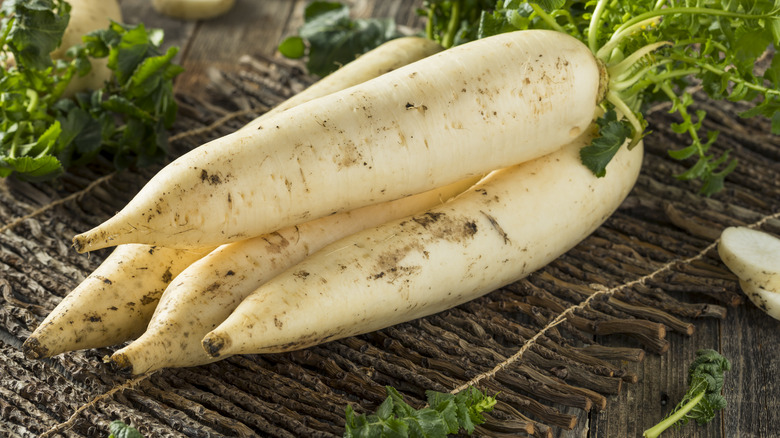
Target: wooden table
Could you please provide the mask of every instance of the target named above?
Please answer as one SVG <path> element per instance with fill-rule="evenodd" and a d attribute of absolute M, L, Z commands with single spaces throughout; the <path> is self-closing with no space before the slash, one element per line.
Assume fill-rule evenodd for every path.
<path fill-rule="evenodd" d="M 668 351 L 659 354 L 650 351 L 641 362 L 619 362 L 619 366 L 639 379 L 634 383 L 624 383 L 619 393 L 608 397 L 605 409 L 585 411 L 570 407 L 560 407 L 561 411 L 577 417 L 573 430 L 553 428 L 550 433 L 556 436 L 619 437 L 641 436 L 641 431 L 658 421 L 685 393 L 687 366 L 698 348 L 718 349 L 733 362 L 733 370 L 727 374 L 724 392 L 729 405 L 713 422 L 703 427 L 691 425 L 664 435 L 670 437 L 780 437 L 780 404 L 776 393 L 780 388 L 775 372 L 780 371 L 777 357 L 780 352 L 780 322 L 770 318 L 748 303 L 729 307 L 725 318 L 688 318 L 695 328 L 692 335 L 668 333 Z M 231 13 L 211 21 L 187 22 L 166 18 L 155 13 L 145 0 L 122 0 L 125 21 L 165 29 L 167 45 L 174 44 L 182 48 L 177 60 L 186 70 L 176 81 L 176 93 L 190 98 L 191 105 L 205 105 L 211 111 L 226 113 L 231 109 L 221 110 L 208 90 L 213 83 L 212 71 L 235 73 L 241 69 L 237 61 L 241 56 L 274 57 L 276 44 L 285 36 L 294 32 L 302 21 L 305 0 L 238 0 Z M 761 159 L 752 143 L 736 150 L 737 154 L 745 154 L 744 162 L 760 167 L 768 191 L 762 194 L 761 187 L 750 183 L 751 175 L 736 174 L 734 187 L 708 201 L 690 196 L 691 188 L 670 178 L 671 165 L 656 157 L 651 161 L 660 165 L 651 168 L 667 175 L 648 174 L 624 207 L 627 211 L 646 214 L 647 224 L 670 229 L 669 238 L 683 241 L 691 248 L 701 250 L 713 241 L 713 230 L 746 220 L 737 206 L 731 211 L 728 206 L 733 198 L 752 205 L 764 216 L 780 211 L 780 142 L 756 132 L 760 127 L 735 119 L 728 113 L 714 115 L 713 122 L 723 128 L 752 134 L 747 141 L 763 143 L 758 151 L 768 151 L 768 156 Z M 419 29 L 423 21 L 415 14 L 416 0 L 356 0 L 351 2 L 355 15 L 394 17 L 400 23 Z M 98 408 L 86 410 L 71 435 L 98 434 L 107 419 L 131 415 L 132 408 Z M 45 417 L 36 408 L 15 402 L 9 391 L 13 389 L 7 378 L 0 392 L 0 412 L 18 410 L 29 419 Z M 24 368 L 32 367 L 16 354 L 20 342 L 7 319 L 0 326 L 5 328 L 4 351 Z M 127 404 L 154 415 L 155 405 L 151 400 L 176 405 L 164 396 L 145 398 L 127 395 Z M 184 420 L 168 423 L 185 435 L 198 436 L 187 428 L 188 418 L 212 415 L 208 409 L 179 412 Z M 638 348 L 636 340 L 626 336 L 594 336 L 603 346 Z M 673 295 L 683 301 L 724 305 L 711 296 L 674 291 Z M 659 126 L 647 142 L 658 144 L 677 140 L 666 130 Z M 71 411 L 46 414 L 55 423 L 80 415 L 75 404 Z M 82 384 L 85 389 L 84 401 L 102 397 L 100 390 L 89 390 L 89 381 Z M 245 428 L 234 429 L 261 436 L 273 435 L 247 423 Z M 604 232 L 624 232 L 628 243 L 634 237 L 617 222 Z M 21 428 L 4 429 L 0 425 L 0 433 L 24 435 Z M 729 291 L 737 290 L 733 278 L 723 272 Z M 46 397 L 38 397 L 39 410 L 46 411 Z M 777 234 L 780 223 L 776 219 L 767 225 Z M 657 123 L 666 120 L 660 111 L 650 119 Z M 705 258 L 710 266 L 718 265 L 717 258 L 710 255 Z M 52 389 L 69 386 L 52 378 Z M 63 367 L 55 362 L 44 362 L 42 367 Z M 291 405 L 278 402 L 277 409 L 289 410 Z M 112 394 L 104 396 L 123 402 L 123 396 Z M 658 199 L 663 190 L 672 190 L 665 199 Z M 91 421 L 97 425 L 91 430 L 82 423 Z M 636 277 L 636 273 L 626 272 L 626 281 Z M 7 293 L 5 306 L 14 305 Z M 263 412 L 253 412 L 254 419 L 263 417 Z M 282 361 L 292 369 L 301 365 Z M 30 421 L 16 419 L 14 424 L 26 424 Z M 707 208 L 713 206 L 713 215 L 707 215 Z M 683 259 L 692 253 L 676 254 Z M 263 373 L 257 372 L 255 379 L 262 379 Z M 14 388 L 24 392 L 24 385 Z M 20 207 L 17 216 L 25 213 Z M 200 400 L 208 408 L 208 401 Z"/>

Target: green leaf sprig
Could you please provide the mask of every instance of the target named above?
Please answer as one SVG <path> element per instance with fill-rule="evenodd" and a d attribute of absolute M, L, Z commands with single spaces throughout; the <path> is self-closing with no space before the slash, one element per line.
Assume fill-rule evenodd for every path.
<path fill-rule="evenodd" d="M 656 425 L 644 431 L 644 438 L 657 438 L 664 431 L 673 426 L 682 426 L 694 419 L 699 425 L 704 425 L 713 420 L 717 411 L 726 407 L 726 400 L 721 394 L 724 382 L 724 372 L 731 369 L 731 363 L 716 351 L 709 349 L 704 349 L 696 352 L 696 357 L 689 367 L 689 375 L 688 380 L 689 388 L 682 399 L 664 419 Z"/>
<path fill-rule="evenodd" d="M 144 438 L 142 434 L 135 428 L 128 425 L 120 420 L 115 420 L 110 423 L 109 428 L 110 434 L 108 438 Z"/>
<path fill-rule="evenodd" d="M 351 19 L 348 6 L 335 2 L 315 1 L 306 6 L 304 17 L 304 23 L 298 31 L 298 35 L 287 37 L 279 46 L 280 53 L 289 58 L 296 59 L 307 57 L 306 66 L 310 73 L 323 77 L 329 74 L 358 56 L 390 40 L 401 36 L 394 21 L 390 19 Z"/>
<path fill-rule="evenodd" d="M 463 430 L 470 434 L 474 431 L 476 425 L 484 423 L 485 419 L 481 413 L 491 411 L 497 402 L 495 398 L 487 395 L 475 388 L 471 387 L 454 395 L 433 391 L 426 391 L 428 407 L 417 410 L 406 403 L 395 388 L 386 386 L 387 397 L 374 414 L 366 415 L 357 415 L 349 405 L 346 410 L 346 423 L 345 438 L 388 438 L 392 437 L 403 438 L 443 438 Z"/>
<path fill-rule="evenodd" d="M 163 33 L 159 30 L 148 30 L 141 24 L 135 27 L 112 22 L 108 28 L 89 33 L 83 37 L 83 44 L 70 48 L 65 59 L 52 60 L 50 53 L 59 46 L 70 17 L 70 5 L 62 0 L 5 0 L 0 9 L 0 61 L 7 67 L 0 72 L 0 177 L 16 176 L 26 180 L 52 179 L 71 166 L 85 164 L 101 154 L 112 160 L 117 169 L 146 165 L 160 160 L 167 152 L 167 131 L 175 119 L 177 108 L 173 95 L 172 81 L 183 69 L 172 62 L 178 48 L 162 51 Z M 80 93 L 71 98 L 62 97 L 72 78 L 90 73 L 92 59 L 106 58 L 114 76 L 103 88 Z"/>

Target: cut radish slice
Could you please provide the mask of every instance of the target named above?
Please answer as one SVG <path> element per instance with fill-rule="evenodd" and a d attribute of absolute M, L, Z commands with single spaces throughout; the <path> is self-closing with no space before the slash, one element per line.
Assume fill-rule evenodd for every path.
<path fill-rule="evenodd" d="M 761 288 L 750 282 L 740 280 L 740 285 L 743 291 L 756 306 L 773 318 L 780 320 L 780 293 L 766 290 Z"/>
<path fill-rule="evenodd" d="M 773 292 L 780 292 L 780 239 L 765 232 L 759 231 L 744 227 L 729 227 L 722 232 L 721 239 L 718 249 L 720 257 L 726 265 L 740 280 L 751 283 L 761 289 Z"/>

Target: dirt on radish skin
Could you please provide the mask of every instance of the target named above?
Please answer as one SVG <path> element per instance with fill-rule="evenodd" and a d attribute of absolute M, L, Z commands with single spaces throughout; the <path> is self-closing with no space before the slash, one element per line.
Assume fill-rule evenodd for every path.
<path fill-rule="evenodd" d="M 200 342 L 203 336 L 225 320 L 241 301 L 264 282 L 336 239 L 437 205 L 469 188 L 479 178 L 473 178 L 417 195 L 325 217 L 259 237 L 222 246 L 183 271 L 165 291 L 143 335 L 111 356 L 111 360 L 120 369 L 127 370 L 134 374 L 146 373 L 164 367 L 177 367 L 201 365 L 216 360 L 204 352 Z"/>
<path fill-rule="evenodd" d="M 62 300 L 24 342 L 23 351 L 28 358 L 39 359 L 53 356 L 67 351 L 108 346 L 122 343 L 143 333 L 163 292 L 173 278 L 193 262 L 208 253 L 212 248 L 203 248 L 199 250 L 178 250 L 129 244 L 120 246 L 109 255 L 103 263 Z"/>
<path fill-rule="evenodd" d="M 329 245 L 266 283 L 245 299 L 221 325 L 204 337 L 202 346 L 214 357 L 237 354 L 272 353 L 299 349 L 336 339 L 368 332 L 442 311 L 473 299 L 523 277 L 549 263 L 582 240 L 606 220 L 628 194 L 637 178 L 642 160 L 642 144 L 630 151 L 623 147 L 612 161 L 604 178 L 596 178 L 579 160 L 579 150 L 590 138 L 589 133 L 559 151 L 521 165 L 495 172 L 467 192 L 432 210 L 355 234 Z"/>
<path fill-rule="evenodd" d="M 66 351 L 115 345 L 136 337 L 147 327 L 160 295 L 174 276 L 213 248 L 197 250 L 175 250 L 144 245 L 127 244 L 119 246 L 96 271 L 68 295 L 49 315 L 24 344 L 25 353 L 31 358 L 49 357 Z M 251 129 L 253 124 L 261 123 L 272 114 L 289 108 L 295 105 L 356 84 L 441 50 L 437 44 L 420 38 L 401 38 L 387 43 L 368 53 L 252 121 L 246 128 Z M 269 250 L 273 248 L 274 234 L 269 239 Z M 125 311 L 121 316 L 114 315 L 113 309 Z M 198 335 L 197 344 L 205 332 Z"/>
<path fill-rule="evenodd" d="M 589 126 L 602 92 L 600 66 L 586 46 L 573 38 L 551 30 L 502 34 L 450 49 L 356 86 L 312 101 L 273 116 L 255 130 L 243 130 L 208 143 L 181 157 L 157 174 L 121 212 L 101 225 L 74 238 L 75 249 L 82 252 L 123 243 L 137 242 L 170 247 L 198 247 L 241 240 L 319 217 L 413 194 L 515 163 L 528 161 L 561 148 Z"/>
<path fill-rule="evenodd" d="M 367 81 L 411 63 L 430 56 L 443 50 L 439 44 L 426 38 L 416 37 L 401 37 L 389 41 L 366 53 L 327 76 L 319 80 L 301 92 L 295 95 L 258 118 L 245 125 L 242 129 L 257 129 L 268 116 L 288 109 L 318 97 L 330 94 Z"/>

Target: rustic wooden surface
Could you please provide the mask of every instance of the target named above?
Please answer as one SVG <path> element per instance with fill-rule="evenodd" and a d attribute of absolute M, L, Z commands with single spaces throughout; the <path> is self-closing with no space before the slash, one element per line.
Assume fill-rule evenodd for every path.
<path fill-rule="evenodd" d="M 780 352 L 780 322 L 768 317 L 748 303 L 729 307 L 725 319 L 711 318 L 686 319 L 696 326 L 691 336 L 675 333 L 667 334 L 668 350 L 661 354 L 649 351 L 642 362 L 620 361 L 619 366 L 637 376 L 637 382 L 624 384 L 618 394 L 608 397 L 606 409 L 585 411 L 572 407 L 562 407 L 561 411 L 577 418 L 573 430 L 554 429 L 555 436 L 576 437 L 634 437 L 662 418 L 685 391 L 687 366 L 698 348 L 718 349 L 733 362 L 733 370 L 727 374 L 724 393 L 730 405 L 712 423 L 704 427 L 691 425 L 667 432 L 667 437 L 768 437 L 780 435 L 780 384 L 775 377 L 780 368 L 777 357 Z M 717 235 L 712 233 L 727 224 L 747 223 L 780 210 L 780 148 L 777 138 L 762 137 L 754 132 L 766 128 L 738 120 L 727 112 L 718 114 L 714 107 L 711 124 L 734 133 L 724 138 L 747 165 L 756 164 L 762 174 L 738 173 L 733 177 L 737 187 L 749 187 L 750 192 L 734 188 L 707 201 L 692 195 L 690 188 L 673 181 L 669 175 L 676 170 L 660 158 L 649 157 L 648 169 L 659 174 L 645 175 L 624 208 L 647 213 L 647 224 L 659 227 L 659 235 L 668 228 L 670 238 L 684 241 L 688 249 L 675 255 L 684 258 L 708 246 Z M 276 45 L 282 37 L 294 31 L 301 22 L 306 0 L 237 0 L 235 8 L 226 16 L 207 22 L 185 22 L 156 15 L 146 0 L 122 0 L 122 6 L 127 23 L 141 22 L 165 29 L 167 43 L 182 46 L 178 60 L 187 70 L 177 79 L 176 92 L 188 98 L 190 111 L 201 105 L 217 115 L 235 108 L 222 108 L 209 90 L 213 85 L 214 72 L 230 73 L 241 71 L 237 60 L 243 55 L 274 57 Z M 46 411 L 47 397 L 57 397 L 58 378 L 50 377 L 50 392 L 21 385 L 14 387 L 0 385 L 0 412 L 16 419 L 16 426 L 47 418 L 50 424 L 61 423 L 75 414 L 77 404 L 56 414 Z M 422 21 L 414 14 L 415 0 L 356 0 L 351 2 L 356 16 L 392 16 L 410 27 L 419 27 Z M 3 354 L 28 371 L 37 369 L 18 356 L 18 330 L 7 317 L 1 325 Z M 105 408 L 84 410 L 83 421 L 95 421 L 96 427 L 108 418 L 129 415 L 122 404 L 108 404 Z M 184 412 L 168 424 L 183 436 L 189 435 L 187 417 L 210 416 L 213 412 L 196 410 Z M 675 291 L 674 296 L 682 301 L 722 303 L 713 296 L 706 296 L 706 285 L 693 291 Z M 620 335 L 596 336 L 595 340 L 607 347 L 639 347 L 635 339 Z M 662 150 L 677 139 L 661 128 L 648 139 L 649 149 Z M 96 266 L 96 261 L 70 254 L 61 259 L 85 272 Z M 68 391 L 84 391 L 84 403 L 96 395 L 88 389 L 99 384 L 110 385 L 118 380 L 105 376 L 103 382 L 84 381 L 82 386 Z M 601 233 L 624 233 L 628 241 L 632 239 L 630 229 L 623 227 L 620 214 Z M 122 396 L 150 411 L 155 410 L 154 400 L 130 394 Z M 564 258 L 554 269 L 587 269 L 574 252 L 571 256 L 572 268 Z M 217 424 L 229 430 L 264 436 L 272 429 L 248 429 L 228 424 Z M 742 207 L 730 208 L 728 203 L 735 199 L 758 213 L 745 216 Z M 21 436 L 20 429 L 0 425 L 0 435 Z M 13 305 L 13 292 L 3 288 L 4 305 Z M 29 212 L 20 207 L 2 217 L 20 216 Z M 772 232 L 780 233 L 780 222 L 773 220 L 767 225 Z M 678 189 L 664 194 L 656 180 Z M 652 119 L 662 123 L 665 119 L 661 107 Z M 99 365 L 100 351 L 86 358 Z M 176 401 L 160 396 L 156 399 L 176 406 Z M 13 391 L 19 392 L 24 399 L 14 403 Z M 712 266 L 718 264 L 711 251 L 707 259 Z M 192 372 L 205 376 L 210 367 Z M 626 271 L 626 281 L 638 275 Z M 20 381 L 27 381 L 25 375 L 19 375 Z M 730 291 L 736 290 L 731 279 Z M 40 306 L 51 308 L 52 302 Z M 712 207 L 713 215 L 705 213 Z M 60 433 L 70 436 L 66 429 Z"/>

